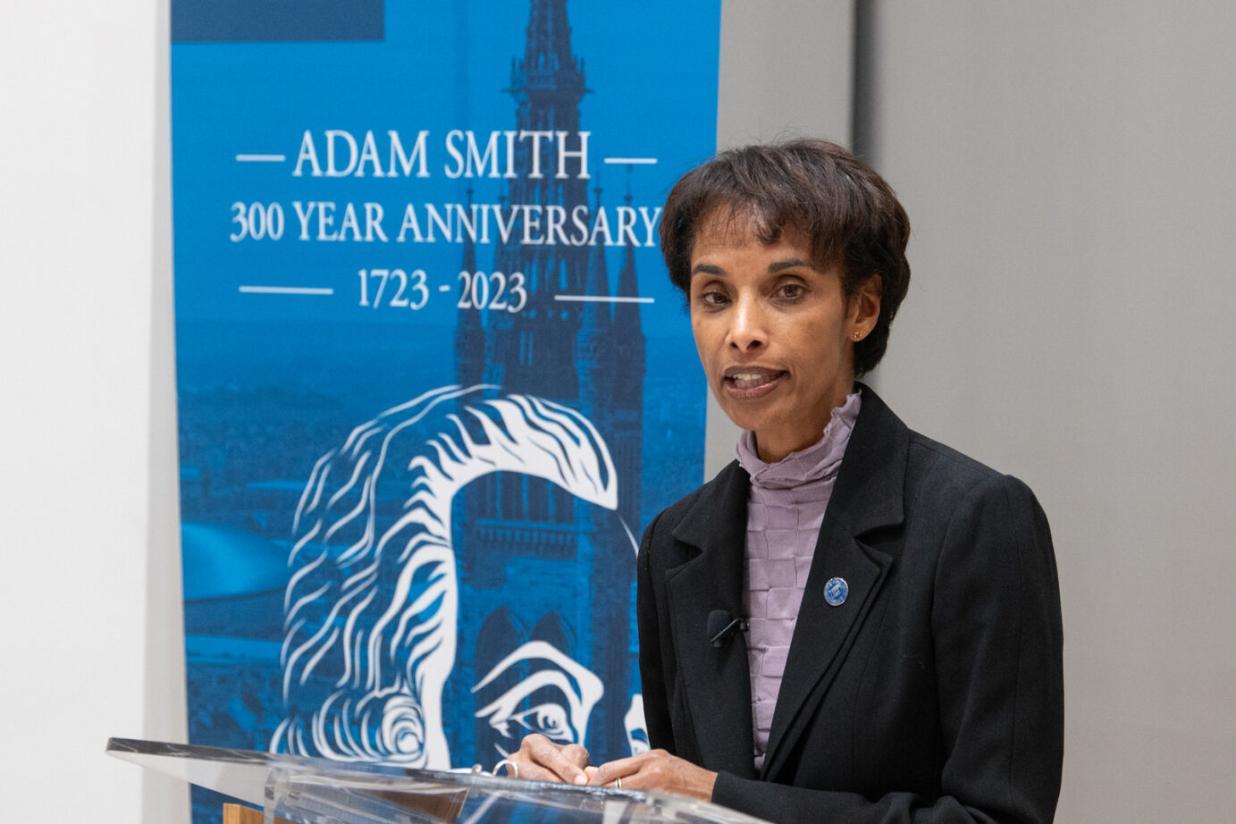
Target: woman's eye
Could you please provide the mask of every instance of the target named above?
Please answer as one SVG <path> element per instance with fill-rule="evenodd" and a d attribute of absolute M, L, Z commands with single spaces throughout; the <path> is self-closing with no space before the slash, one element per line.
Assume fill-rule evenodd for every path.
<path fill-rule="evenodd" d="M 804 296 L 806 289 L 802 284 L 792 283 L 787 283 L 779 286 L 776 293 L 776 297 L 788 300 L 796 300 Z"/>
<path fill-rule="evenodd" d="M 722 292 L 716 291 L 709 291 L 701 294 L 699 299 L 705 306 L 712 307 L 719 307 L 724 305 L 728 302 L 728 298 Z"/>

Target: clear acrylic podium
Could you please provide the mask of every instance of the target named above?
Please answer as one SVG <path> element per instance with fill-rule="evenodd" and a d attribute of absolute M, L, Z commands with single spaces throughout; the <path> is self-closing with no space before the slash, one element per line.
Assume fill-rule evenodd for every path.
<path fill-rule="evenodd" d="M 228 795 L 262 808 L 268 824 L 280 819 L 298 824 L 343 824 L 517 822 L 605 822 L 661 822 L 746 824 L 760 820 L 712 804 L 672 795 L 526 781 L 492 776 L 484 772 L 415 770 L 391 765 L 342 762 L 250 751 L 114 738 L 108 740 L 107 753 L 141 767 Z"/>

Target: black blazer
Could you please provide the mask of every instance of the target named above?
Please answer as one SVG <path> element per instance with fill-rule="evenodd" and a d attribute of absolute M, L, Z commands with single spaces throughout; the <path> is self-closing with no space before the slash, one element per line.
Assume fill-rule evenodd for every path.
<path fill-rule="evenodd" d="M 754 769 L 747 648 L 740 632 L 718 647 L 709 644 L 710 612 L 741 615 L 749 476 L 735 463 L 652 521 L 638 555 L 638 618 L 644 703 L 650 743 L 718 773 L 713 801 L 773 821 L 864 822 L 1051 821 L 1059 792 L 1063 744 L 1062 630 L 1057 573 L 1046 517 L 1027 486 L 909 430 L 873 392 L 864 387 L 862 405 L 822 524 L 782 682 L 762 772 Z M 835 576 L 848 582 L 848 599 L 834 608 L 824 598 L 825 583 Z"/>

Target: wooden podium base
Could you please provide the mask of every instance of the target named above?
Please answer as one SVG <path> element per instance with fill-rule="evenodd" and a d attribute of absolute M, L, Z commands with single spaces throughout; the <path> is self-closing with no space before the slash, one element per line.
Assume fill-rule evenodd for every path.
<path fill-rule="evenodd" d="M 224 803 L 223 808 L 222 824 L 263 824 L 264 818 L 263 811 L 235 803 Z M 280 824 L 292 824 L 284 819 L 275 819 Z"/>

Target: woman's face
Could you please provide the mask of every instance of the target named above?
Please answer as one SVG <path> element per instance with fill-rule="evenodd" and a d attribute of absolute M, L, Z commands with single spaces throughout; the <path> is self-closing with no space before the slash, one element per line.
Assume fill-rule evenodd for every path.
<path fill-rule="evenodd" d="M 753 221 L 721 210 L 702 221 L 694 241 L 691 258 L 690 313 L 697 348 L 711 388 L 725 413 L 740 427 L 754 432 L 761 459 L 772 462 L 819 439 L 834 407 L 842 404 L 853 386 L 852 345 L 873 329 L 880 309 L 879 277 L 872 277 L 848 301 L 843 292 L 840 267 L 821 270 L 814 266 L 808 240 L 801 232 L 787 228 L 775 243 L 765 244 L 758 238 Z"/>

